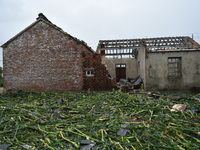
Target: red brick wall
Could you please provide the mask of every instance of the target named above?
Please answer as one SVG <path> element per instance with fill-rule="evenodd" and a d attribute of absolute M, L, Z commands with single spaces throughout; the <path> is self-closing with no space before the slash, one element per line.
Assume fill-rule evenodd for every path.
<path fill-rule="evenodd" d="M 69 36 L 67 36 L 50 25 L 42 21 L 40 21 L 24 32 L 19 36 L 8 44 L 3 50 L 4 54 L 4 88 L 13 90 L 18 89 L 27 90 L 34 89 L 32 90 L 42 91 L 46 90 L 51 91 L 78 91 L 82 90 L 83 83 L 82 72 L 82 55 L 83 45 L 79 43 L 75 40 Z"/>
<path fill-rule="evenodd" d="M 115 89 L 117 88 L 116 85 L 113 80 L 111 80 L 108 76 L 108 71 L 107 71 L 105 66 L 101 63 L 101 55 L 95 54 L 83 54 L 83 86 L 83 90 L 87 90 L 90 89 L 92 91 L 110 91 L 114 88 Z M 94 68 L 94 75 L 95 76 L 91 77 L 86 76 L 86 68 Z"/>

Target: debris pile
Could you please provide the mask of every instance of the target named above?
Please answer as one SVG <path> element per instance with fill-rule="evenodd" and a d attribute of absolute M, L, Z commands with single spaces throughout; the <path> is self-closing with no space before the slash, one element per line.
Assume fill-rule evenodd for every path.
<path fill-rule="evenodd" d="M 0 149 L 56 149 L 60 150 L 75 149 L 87 150 L 104 149 L 191 149 L 199 149 L 200 141 L 200 119 L 199 115 L 200 105 L 200 96 L 196 95 L 185 97 L 174 98 L 166 97 L 151 97 L 143 95 L 131 95 L 116 90 L 105 93 L 94 93 L 89 91 L 84 93 L 57 93 L 43 92 L 39 93 L 35 92 L 24 92 L 20 91 L 16 92 L 1 94 L 0 97 Z M 176 109 L 183 108 L 178 106 L 185 106 L 183 111 L 172 112 L 171 108 Z"/>
<path fill-rule="evenodd" d="M 127 92 L 133 90 L 133 89 L 137 89 L 141 88 L 141 86 L 143 82 L 142 83 L 142 79 L 139 75 L 137 78 L 133 79 L 132 78 L 126 79 L 121 78 L 117 84 L 118 86 L 118 88 L 120 88 L 125 91 Z"/>

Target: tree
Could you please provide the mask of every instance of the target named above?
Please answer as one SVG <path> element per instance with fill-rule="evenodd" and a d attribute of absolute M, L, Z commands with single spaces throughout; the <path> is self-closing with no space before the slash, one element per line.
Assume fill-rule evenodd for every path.
<path fill-rule="evenodd" d="M 0 67 L 0 87 L 3 87 L 3 69 L 4 68 Z"/>
<path fill-rule="evenodd" d="M 3 77 L 3 69 L 4 68 L 0 67 L 0 79 L 4 78 Z"/>

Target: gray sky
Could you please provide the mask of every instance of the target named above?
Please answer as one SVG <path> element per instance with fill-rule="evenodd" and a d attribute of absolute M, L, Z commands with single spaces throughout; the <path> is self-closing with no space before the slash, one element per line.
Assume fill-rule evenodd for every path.
<path fill-rule="evenodd" d="M 123 39 L 146 38 L 157 37 L 180 36 L 190 36 L 194 35 L 194 40 L 200 43 L 200 0 L 0 0 L 0 45 L 4 44 L 7 41 L 36 20 L 38 14 L 42 12 L 50 21 L 60 27 L 66 32 L 79 39 L 83 40 L 95 50 L 99 40 L 110 39 Z M 0 52 L 1 56 L 0 58 L 2 61 L 2 52 Z M 2 66 L 2 62 L 0 62 L 0 66 Z"/>

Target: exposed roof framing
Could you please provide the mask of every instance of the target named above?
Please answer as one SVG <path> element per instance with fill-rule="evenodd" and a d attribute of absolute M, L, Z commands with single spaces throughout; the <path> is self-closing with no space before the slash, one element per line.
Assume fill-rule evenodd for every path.
<path fill-rule="evenodd" d="M 98 50 L 108 50 L 127 49 L 133 49 L 141 47 L 145 47 L 147 51 L 166 50 L 185 49 L 200 49 L 200 45 L 191 38 L 188 36 L 183 36 L 181 37 L 168 37 L 152 38 L 136 39 L 132 39 L 114 40 L 101 40 L 99 41 Z M 131 51 L 128 52 L 127 55 L 131 54 Z M 110 52 L 107 53 L 111 54 Z"/>

